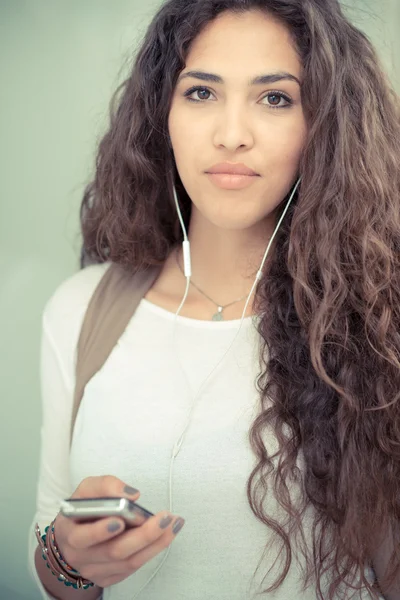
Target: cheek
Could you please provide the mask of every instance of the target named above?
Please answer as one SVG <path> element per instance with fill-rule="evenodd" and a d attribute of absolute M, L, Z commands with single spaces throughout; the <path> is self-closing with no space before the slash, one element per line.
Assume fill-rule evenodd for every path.
<path fill-rule="evenodd" d="M 205 126 L 201 127 L 199 120 L 186 118 L 181 110 L 181 114 L 171 115 L 169 122 L 169 131 L 176 158 L 184 160 L 198 152 L 199 148 L 205 148 L 205 143 L 210 144 L 210 137 Z"/>
<path fill-rule="evenodd" d="M 188 162 L 192 156 L 192 145 L 188 142 L 194 136 L 188 135 L 187 125 L 182 118 L 182 114 L 179 115 L 179 111 L 174 111 L 172 107 L 168 122 L 168 128 L 173 150 L 174 157 L 179 171 L 181 166 Z"/>
<path fill-rule="evenodd" d="M 187 120 L 185 117 L 185 111 L 181 109 L 179 101 L 174 100 L 171 106 L 168 121 L 168 127 L 170 136 L 173 143 L 174 148 L 177 147 L 185 141 L 188 124 Z"/>
<path fill-rule="evenodd" d="M 267 162 L 271 165 L 279 165 L 283 166 L 293 163 L 297 163 L 300 159 L 306 140 L 306 129 L 304 123 L 295 122 L 290 126 L 274 131 L 270 128 L 265 130 L 264 134 L 261 139 L 263 154 L 267 158 Z"/>
<path fill-rule="evenodd" d="M 204 152 L 208 145 L 205 142 L 204 135 L 195 135 L 193 131 L 189 130 L 183 123 L 179 123 L 176 119 L 170 119 L 169 132 L 172 144 L 174 157 L 176 166 L 181 179 L 193 178 L 199 169 L 200 171 L 204 165 Z"/>

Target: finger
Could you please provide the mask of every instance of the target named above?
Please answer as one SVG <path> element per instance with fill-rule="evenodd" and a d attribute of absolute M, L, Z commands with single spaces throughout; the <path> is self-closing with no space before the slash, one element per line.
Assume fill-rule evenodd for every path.
<path fill-rule="evenodd" d="M 128 485 L 120 479 L 112 475 L 107 475 L 103 476 L 94 476 L 83 479 L 71 497 L 72 499 L 96 497 L 127 497 L 131 499 L 137 499 L 140 495 L 140 491 Z"/>
<path fill-rule="evenodd" d="M 152 544 L 144 548 L 127 559 L 130 574 L 135 572 L 170 545 L 184 525 L 185 520 L 178 517 L 173 522 L 165 534 L 158 539 Z M 177 526 L 174 532 L 175 525 Z"/>
<path fill-rule="evenodd" d="M 125 524 L 123 520 L 114 518 L 101 519 L 93 523 L 87 524 L 78 524 L 74 523 L 69 519 L 59 514 L 56 519 L 54 525 L 54 533 L 56 544 L 62 555 L 68 564 L 73 566 L 76 570 L 80 571 L 88 563 L 88 553 L 91 555 L 91 550 L 88 552 L 88 548 L 103 543 L 107 539 L 109 540 L 123 532 L 125 528 Z M 115 526 L 118 525 L 118 530 Z"/>
<path fill-rule="evenodd" d="M 172 523 L 176 517 L 165 511 L 163 511 L 150 518 L 139 527 L 123 531 L 123 534 L 110 541 L 108 540 L 97 546 L 92 548 L 90 554 L 90 561 L 94 563 L 99 563 L 119 561 L 123 561 L 135 553 L 140 551 L 145 547 L 152 544 L 162 536 L 167 535 Z"/>
<path fill-rule="evenodd" d="M 101 587 L 106 587 L 122 581 L 135 572 L 170 545 L 182 527 L 174 533 L 173 528 L 178 521 L 185 521 L 179 518 L 173 518 L 172 525 L 157 540 L 140 551 L 133 554 L 125 560 L 94 564 L 88 565 L 83 573 L 84 577 L 93 581 L 97 581 Z"/>
<path fill-rule="evenodd" d="M 125 524 L 123 520 L 117 518 L 113 519 L 115 523 L 122 525 L 119 529 L 108 529 L 110 519 L 101 519 L 88 523 L 84 523 L 65 517 L 60 513 L 57 518 L 57 527 L 61 531 L 63 543 L 65 542 L 77 550 L 88 548 L 101 543 L 121 533 L 125 528 Z M 132 500 L 136 501 L 140 496 L 140 491 L 127 485 L 120 479 L 111 475 L 96 477 L 88 477 L 83 480 L 70 498 L 105 497 L 127 497 Z"/>
<path fill-rule="evenodd" d="M 128 557 L 131 557 L 143 543 L 149 543 L 149 539 L 153 540 L 155 536 L 162 537 L 168 528 L 166 526 L 168 513 L 163 512 L 152 518 L 154 522 L 158 518 L 153 527 L 156 531 L 149 536 L 147 541 L 145 542 L 146 535 L 138 535 L 139 531 L 145 527 L 145 524 L 133 530 L 125 531 L 124 537 L 128 538 L 125 542 L 116 546 L 112 545 L 114 537 L 118 536 L 124 529 L 121 528 L 100 544 L 94 544 L 88 554 L 87 546 L 83 548 L 76 548 L 74 543 L 75 556 L 72 551 L 71 563 L 78 565 L 82 564 L 82 567 L 78 569 L 83 577 L 90 580 L 104 588 L 104 579 L 120 577 L 120 580 L 124 579 L 133 571 Z M 118 519 L 103 519 L 98 524 L 104 527 L 118 523 Z M 175 522 L 172 516 L 169 521 L 171 523 Z M 166 540 L 165 545 L 169 544 L 171 540 Z M 89 558 L 91 564 L 86 564 Z M 169 534 L 169 538 L 174 537 Z M 78 528 L 83 529 L 82 525 Z"/>
<path fill-rule="evenodd" d="M 86 550 L 105 543 L 124 532 L 126 525 L 122 518 L 108 517 L 89 523 L 74 523 L 74 527 L 70 529 L 67 535 L 67 541 L 68 545 L 75 550 Z"/>
<path fill-rule="evenodd" d="M 109 550 L 108 555 L 111 560 L 125 560 L 139 553 L 144 549 L 152 546 L 155 542 L 159 542 L 163 548 L 164 548 L 173 541 L 174 535 L 172 532 L 172 528 L 175 522 L 179 517 L 163 512 L 157 515 L 135 530 L 127 532 L 122 536 L 112 541 L 109 545 Z"/>
<path fill-rule="evenodd" d="M 127 567 L 122 561 L 113 561 L 115 562 L 100 563 L 84 565 L 80 570 L 80 573 L 82 577 L 91 581 L 100 587 L 106 587 L 108 581 L 113 580 L 113 583 L 117 583 L 127 578 L 131 574 L 127 571 Z"/>

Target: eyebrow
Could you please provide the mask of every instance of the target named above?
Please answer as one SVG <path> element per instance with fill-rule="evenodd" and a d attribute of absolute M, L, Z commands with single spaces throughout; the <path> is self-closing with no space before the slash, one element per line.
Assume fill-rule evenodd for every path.
<path fill-rule="evenodd" d="M 297 77 L 287 72 L 280 71 L 258 76 L 249 81 L 249 85 L 263 85 L 277 82 L 283 80 L 296 81 L 301 88 L 301 83 Z M 223 84 L 224 82 L 223 78 L 218 75 L 204 72 L 202 71 L 189 71 L 179 76 L 178 83 L 182 80 L 190 77 L 198 79 L 203 81 Z"/>

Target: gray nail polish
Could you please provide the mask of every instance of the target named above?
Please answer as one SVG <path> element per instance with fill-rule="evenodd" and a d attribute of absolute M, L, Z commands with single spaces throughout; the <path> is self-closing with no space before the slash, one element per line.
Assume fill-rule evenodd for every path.
<path fill-rule="evenodd" d="M 172 530 L 174 534 L 177 534 L 182 528 L 185 522 L 185 520 L 181 518 L 179 518 L 176 522 Z"/>
<path fill-rule="evenodd" d="M 131 495 L 135 495 L 139 490 L 136 489 L 130 486 L 125 486 L 124 491 L 127 494 Z"/>
<path fill-rule="evenodd" d="M 166 529 L 173 519 L 173 517 L 169 516 L 169 515 L 165 517 L 160 521 L 159 525 L 161 529 Z"/>
<path fill-rule="evenodd" d="M 114 521 L 108 524 L 108 531 L 110 532 L 114 532 L 121 528 L 121 523 Z"/>

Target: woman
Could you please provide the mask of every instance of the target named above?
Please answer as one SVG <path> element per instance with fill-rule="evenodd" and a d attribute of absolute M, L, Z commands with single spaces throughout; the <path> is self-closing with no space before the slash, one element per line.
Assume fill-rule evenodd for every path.
<path fill-rule="evenodd" d="M 399 571 L 400 462 L 399 275 L 399 103 L 367 38 L 345 19 L 337 0 L 171 0 L 162 6 L 149 28 L 131 74 L 123 86 L 109 128 L 100 145 L 95 179 L 86 191 L 82 206 L 83 266 L 92 263 L 63 284 L 46 306 L 43 322 L 43 416 L 41 464 L 36 520 L 42 529 L 54 519 L 54 535 L 62 559 L 94 585 L 84 591 L 65 586 L 47 569 L 31 527 L 30 565 L 43 597 L 126 599 L 241 599 L 258 593 L 275 599 L 379 598 L 373 570 L 384 598 L 400 598 Z M 104 366 L 86 386 L 69 455 L 68 438 L 74 383 L 74 359 L 80 328 L 93 291 L 112 264 L 123 265 L 130 274 L 158 264 L 161 270 Z M 157 514 L 136 530 L 107 531 L 110 519 L 80 525 L 57 513 L 61 498 L 123 495 L 136 500 L 139 494 L 124 485 L 140 488 L 140 504 Z M 175 447 L 174 495 L 177 512 L 166 519 L 170 451 L 181 431 L 194 397 L 197 401 L 182 443 Z M 175 192 L 188 231 L 193 277 L 187 291 Z M 178 538 L 173 528 L 185 518 L 185 526 Z"/>

